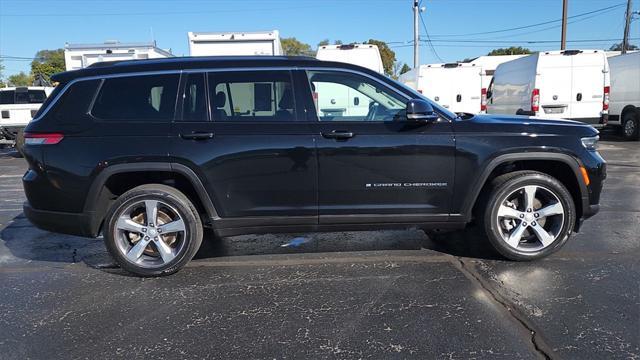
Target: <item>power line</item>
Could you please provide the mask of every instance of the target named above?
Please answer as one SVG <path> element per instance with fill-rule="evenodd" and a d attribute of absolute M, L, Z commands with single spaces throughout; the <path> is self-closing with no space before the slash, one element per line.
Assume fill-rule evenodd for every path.
<path fill-rule="evenodd" d="M 420 12 L 419 16 L 425 32 L 427 39 L 428 44 L 430 48 L 435 56 L 440 62 L 444 62 L 437 52 L 431 41 L 427 27 L 423 17 L 421 13 Z"/>
<path fill-rule="evenodd" d="M 500 44 L 511 44 L 515 43 L 528 44 L 533 44 L 558 43 L 558 40 L 508 40 L 504 41 L 492 40 L 452 40 L 434 39 L 430 42 L 455 43 L 477 43 Z M 614 41 L 620 41 L 620 39 L 581 39 L 577 40 L 567 40 L 567 42 L 580 43 L 607 42 Z M 630 40 L 636 40 L 640 38 L 630 38 Z M 422 42 L 426 42 L 426 40 L 421 40 Z"/>
<path fill-rule="evenodd" d="M 504 29 L 482 32 L 475 33 L 457 34 L 444 34 L 432 35 L 435 37 L 456 37 L 478 35 L 499 33 L 525 29 L 540 26 L 554 23 L 563 21 L 561 19 L 557 19 L 539 23 L 516 27 Z M 618 8 L 626 5 L 626 3 L 619 3 L 619 4 L 606 7 L 598 9 L 583 13 L 577 14 L 567 18 L 570 19 L 581 17 L 611 9 Z"/>

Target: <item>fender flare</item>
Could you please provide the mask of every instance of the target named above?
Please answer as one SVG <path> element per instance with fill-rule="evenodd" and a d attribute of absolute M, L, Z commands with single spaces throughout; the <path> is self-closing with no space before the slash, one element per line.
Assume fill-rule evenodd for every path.
<path fill-rule="evenodd" d="M 207 191 L 202 182 L 195 172 L 190 168 L 182 164 L 166 162 L 143 162 L 139 163 L 118 164 L 107 167 L 98 174 L 93 181 L 89 189 L 88 196 L 84 206 L 83 211 L 91 216 L 91 229 L 94 234 L 98 233 L 106 209 L 97 209 L 96 207 L 102 193 L 104 186 L 109 178 L 114 175 L 131 172 L 152 171 L 158 172 L 175 173 L 185 176 L 189 181 L 195 190 L 206 211 L 207 215 L 210 219 L 215 219 L 219 218 L 218 213 Z"/>
<path fill-rule="evenodd" d="M 482 189 L 491 173 L 499 166 L 508 162 L 534 160 L 552 160 L 562 162 L 570 166 L 579 185 L 579 190 L 582 210 L 588 208 L 589 204 L 588 190 L 586 185 L 581 179 L 581 173 L 580 168 L 582 165 L 578 159 L 570 155 L 564 153 L 546 152 L 529 152 L 525 153 L 512 153 L 500 155 L 490 160 L 477 179 L 462 205 L 463 214 L 466 219 L 471 219 L 473 207 L 474 207 Z"/>

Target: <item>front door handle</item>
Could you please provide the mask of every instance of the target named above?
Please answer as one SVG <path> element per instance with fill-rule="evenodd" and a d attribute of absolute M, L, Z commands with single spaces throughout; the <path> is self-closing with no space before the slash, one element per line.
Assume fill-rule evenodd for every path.
<path fill-rule="evenodd" d="M 199 132 L 192 132 L 194 133 L 186 134 L 180 134 L 181 139 L 192 140 L 206 140 L 211 139 L 215 136 L 214 135 L 213 133 Z"/>
<path fill-rule="evenodd" d="M 355 136 L 353 132 L 344 131 L 338 130 L 334 130 L 330 132 L 323 132 L 322 135 L 325 138 L 341 140 L 344 140 L 352 138 Z"/>

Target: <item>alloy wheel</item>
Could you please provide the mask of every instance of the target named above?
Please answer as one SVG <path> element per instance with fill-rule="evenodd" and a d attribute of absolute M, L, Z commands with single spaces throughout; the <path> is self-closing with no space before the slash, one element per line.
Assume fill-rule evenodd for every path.
<path fill-rule="evenodd" d="M 511 247 L 521 252 L 536 252 L 548 247 L 556 241 L 564 225 L 565 217 L 565 209 L 556 193 L 545 187 L 536 185 L 527 185 L 514 190 L 501 201 L 496 215 L 499 234 L 503 241 Z"/>
<path fill-rule="evenodd" d="M 175 259 L 184 249 L 187 230 L 184 220 L 178 211 L 170 205 L 161 201 L 148 199 L 131 204 L 122 211 L 115 222 L 113 231 L 118 249 L 130 263 L 147 268 L 154 268 L 163 266 Z"/>

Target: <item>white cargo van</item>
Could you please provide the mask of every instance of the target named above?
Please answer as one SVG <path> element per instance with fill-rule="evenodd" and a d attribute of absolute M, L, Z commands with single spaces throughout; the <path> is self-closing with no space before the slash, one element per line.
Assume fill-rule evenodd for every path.
<path fill-rule="evenodd" d="M 489 88 L 487 112 L 493 114 L 519 114 L 554 119 L 560 118 L 578 120 L 600 128 L 606 123 L 608 115 L 610 86 L 609 67 L 605 51 L 600 50 L 567 50 L 541 52 L 501 64 L 495 71 L 493 81 Z"/>
<path fill-rule="evenodd" d="M 0 88 L 0 144 L 13 144 L 19 131 L 23 129 L 31 120 L 35 115 L 42 104 L 51 93 L 53 89 L 52 87 L 12 87 Z"/>
<path fill-rule="evenodd" d="M 474 59 L 469 63 L 475 64 L 481 68 L 482 83 L 486 86 L 490 84 L 496 69 L 500 64 L 517 59 L 528 55 L 497 55 L 495 56 L 481 56 Z"/>
<path fill-rule="evenodd" d="M 352 64 L 364 67 L 382 74 L 384 74 L 384 68 L 379 49 L 376 45 L 370 44 L 350 44 L 346 45 L 330 45 L 320 46 L 317 51 L 316 58 L 320 60 L 329 61 L 333 61 Z"/>
<path fill-rule="evenodd" d="M 434 64 L 422 65 L 400 76 L 399 81 L 417 91 L 453 112 L 480 113 L 486 110 L 486 91 L 487 85 L 482 82 L 481 67 L 471 63 L 452 63 L 448 64 Z"/>
<path fill-rule="evenodd" d="M 611 84 L 611 91 L 609 109 L 609 124 L 621 126 L 621 133 L 626 139 L 633 140 L 640 140 L 640 51 L 628 54 L 609 57 L 609 61 Z"/>
<path fill-rule="evenodd" d="M 283 51 L 280 40 L 279 33 L 276 29 L 271 31 L 257 32 L 189 32 L 188 35 L 190 56 L 231 56 L 254 55 L 283 55 Z"/>

